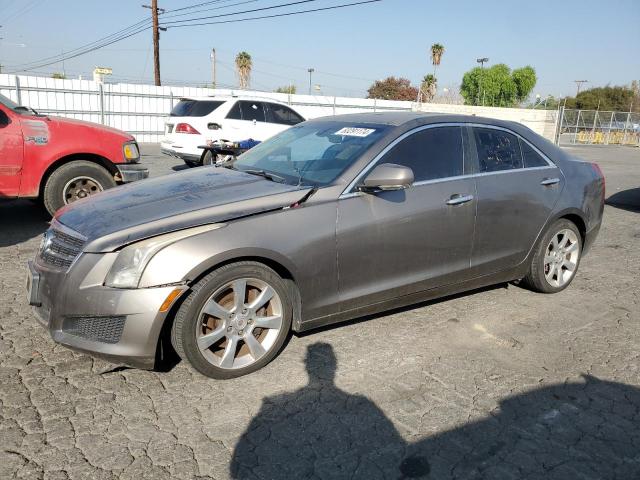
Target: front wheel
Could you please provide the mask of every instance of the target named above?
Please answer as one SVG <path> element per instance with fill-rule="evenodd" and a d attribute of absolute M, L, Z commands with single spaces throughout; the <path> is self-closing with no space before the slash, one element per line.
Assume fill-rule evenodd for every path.
<path fill-rule="evenodd" d="M 533 290 L 543 293 L 556 293 L 566 288 L 574 278 L 578 268 L 582 251 L 582 243 L 581 234 L 574 223 L 566 219 L 559 219 L 549 228 L 538 245 L 532 260 L 529 272 L 522 281 Z"/>
<path fill-rule="evenodd" d="M 53 216 L 57 210 L 63 206 L 107 189 L 116 186 L 114 178 L 105 168 L 90 161 L 79 160 L 67 163 L 56 169 L 48 178 L 44 188 L 42 200 L 47 211 Z"/>
<path fill-rule="evenodd" d="M 220 267 L 206 276 L 194 286 L 191 293 L 178 310 L 171 331 L 172 344 L 180 357 L 188 361 L 194 369 L 206 376 L 218 379 L 234 378 L 253 372 L 265 366 L 278 354 L 286 339 L 291 326 L 292 310 L 285 283 L 275 271 L 258 262 L 240 262 Z"/>

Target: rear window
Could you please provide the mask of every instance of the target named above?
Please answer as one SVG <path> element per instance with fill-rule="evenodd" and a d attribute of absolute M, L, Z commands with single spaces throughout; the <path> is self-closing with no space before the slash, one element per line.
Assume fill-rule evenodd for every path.
<path fill-rule="evenodd" d="M 208 101 L 190 100 L 182 99 L 171 111 L 169 116 L 184 117 L 204 117 L 212 112 L 222 105 L 225 101 Z"/>

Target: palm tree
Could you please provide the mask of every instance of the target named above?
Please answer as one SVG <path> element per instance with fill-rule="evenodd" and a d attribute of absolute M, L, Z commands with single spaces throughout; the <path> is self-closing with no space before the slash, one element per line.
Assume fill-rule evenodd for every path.
<path fill-rule="evenodd" d="M 239 86 L 241 89 L 245 89 L 249 87 L 250 79 L 251 75 L 252 63 L 251 55 L 245 51 L 241 51 L 243 52 L 238 53 L 235 59 L 236 69 L 237 74 L 239 79 Z"/>
<path fill-rule="evenodd" d="M 420 88 L 420 92 L 426 102 L 432 101 L 435 96 L 437 92 L 437 79 L 434 74 L 429 74 L 424 77 Z"/>
<path fill-rule="evenodd" d="M 436 69 L 440 64 L 443 55 L 445 51 L 444 46 L 438 43 L 436 43 L 431 46 L 431 57 L 432 63 L 434 67 L 434 74 L 435 76 Z"/>

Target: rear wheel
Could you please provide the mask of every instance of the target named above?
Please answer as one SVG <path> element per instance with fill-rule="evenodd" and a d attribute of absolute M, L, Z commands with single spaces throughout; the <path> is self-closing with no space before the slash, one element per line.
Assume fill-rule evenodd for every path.
<path fill-rule="evenodd" d="M 224 379 L 237 377 L 253 372 L 267 365 L 280 351 L 290 330 L 292 314 L 291 304 L 284 281 L 271 269 L 257 262 L 240 262 L 224 266 L 210 273 L 197 283 L 177 313 L 172 328 L 171 339 L 176 352 L 199 372 L 211 378 Z"/>
<path fill-rule="evenodd" d="M 575 224 L 566 219 L 558 219 L 547 231 L 538 245 L 532 260 L 529 272 L 523 281 L 529 288 L 542 293 L 556 293 L 566 288 L 574 278 L 579 265 L 582 249 L 582 242 L 581 235 Z"/>
<path fill-rule="evenodd" d="M 49 177 L 46 182 L 43 193 L 43 202 L 47 211 L 53 216 L 57 210 L 63 206 L 107 189 L 116 186 L 114 178 L 105 168 L 90 161 L 79 160 L 67 163 L 56 169 Z"/>

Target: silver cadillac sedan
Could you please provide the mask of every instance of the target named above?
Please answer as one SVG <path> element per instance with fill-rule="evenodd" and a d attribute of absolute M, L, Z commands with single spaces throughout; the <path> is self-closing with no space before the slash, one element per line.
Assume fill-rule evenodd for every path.
<path fill-rule="evenodd" d="M 373 113 L 328 117 L 301 123 L 229 162 L 125 185 L 59 209 L 28 271 L 27 296 L 37 316 L 56 342 L 112 361 L 152 369 L 170 341 L 176 352 L 201 374 L 220 379 L 241 376 L 263 367 L 277 355 L 289 334 L 500 282 L 517 281 L 541 293 L 558 293 L 570 284 L 599 230 L 603 213 L 604 179 L 598 165 L 577 160 L 520 124 L 476 117 L 403 113 Z"/>

